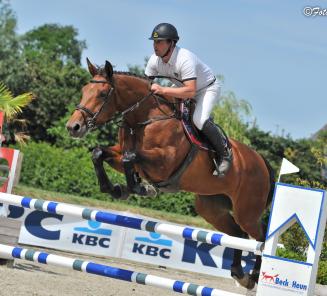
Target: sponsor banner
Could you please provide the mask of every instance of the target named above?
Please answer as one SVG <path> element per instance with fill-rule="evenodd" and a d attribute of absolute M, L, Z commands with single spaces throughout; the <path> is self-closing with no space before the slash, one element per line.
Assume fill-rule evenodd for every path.
<path fill-rule="evenodd" d="M 111 225 L 60 215 L 25 209 L 20 207 L 13 206 L 9 206 L 10 218 L 18 219 L 22 221 L 22 225 L 19 239 L 19 243 L 67 251 L 78 252 L 88 254 L 123 258 L 139 262 L 197 272 L 212 275 L 230 278 L 230 268 L 233 256 L 233 251 L 232 249 L 189 240 L 185 240 L 179 237 L 163 235 Z M 248 273 L 253 267 L 255 257 L 253 253 L 243 252 L 243 266 Z M 149 219 L 149 217 L 134 215 L 130 213 L 118 212 L 113 212 L 117 214 L 132 216 L 144 219 Z M 152 220 L 157 221 L 156 219 L 150 218 Z"/>
<path fill-rule="evenodd" d="M 9 217 L 18 219 L 22 221 L 22 225 L 19 238 L 19 243 L 56 249 L 98 255 L 114 257 L 120 257 L 121 249 L 121 245 L 125 234 L 125 230 L 118 227 L 94 221 L 90 221 L 56 214 L 52 214 L 39 211 L 34 211 L 18 207 L 11 207 Z"/>
<path fill-rule="evenodd" d="M 128 229 L 126 233 L 125 240 L 123 245 L 122 258 L 140 262 L 180 269 L 183 270 L 194 271 L 206 274 L 217 276 L 230 278 L 230 267 L 232 263 L 233 253 L 232 249 L 184 239 L 174 236 L 161 235 L 156 233 L 141 231 L 140 230 Z M 253 268 L 255 257 L 253 253 L 243 252 L 243 266 L 247 272 Z M 140 217 L 143 219 L 148 219 L 148 217 Z"/>
<path fill-rule="evenodd" d="M 263 291 L 265 296 L 271 296 L 280 295 L 280 296 L 293 294 L 296 295 L 308 295 L 308 291 L 312 266 L 312 264 L 301 262 L 291 260 L 277 257 L 264 255 L 266 260 L 263 260 L 260 275 L 258 289 L 257 288 L 258 294 Z"/>

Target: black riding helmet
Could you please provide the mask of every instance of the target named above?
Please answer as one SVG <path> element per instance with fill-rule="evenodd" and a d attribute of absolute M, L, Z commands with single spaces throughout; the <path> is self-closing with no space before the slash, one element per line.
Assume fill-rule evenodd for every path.
<path fill-rule="evenodd" d="M 179 39 L 179 37 L 176 28 L 172 25 L 168 23 L 160 23 L 154 28 L 150 38 L 148 39 L 151 40 L 173 40 L 177 42 Z"/>

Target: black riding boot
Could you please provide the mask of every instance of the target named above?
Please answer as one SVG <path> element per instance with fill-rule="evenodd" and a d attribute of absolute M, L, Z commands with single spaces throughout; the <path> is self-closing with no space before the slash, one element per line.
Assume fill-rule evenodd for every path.
<path fill-rule="evenodd" d="M 214 163 L 217 171 L 213 173 L 219 176 L 224 176 L 230 167 L 232 160 L 232 150 L 229 142 L 227 137 L 222 129 L 218 126 L 210 118 L 205 121 L 202 130 L 203 134 L 205 135 L 216 152 L 217 156 L 214 160 Z"/>

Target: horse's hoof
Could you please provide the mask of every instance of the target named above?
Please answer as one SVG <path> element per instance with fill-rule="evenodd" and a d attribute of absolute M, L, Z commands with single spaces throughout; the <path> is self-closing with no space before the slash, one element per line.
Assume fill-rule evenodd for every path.
<path fill-rule="evenodd" d="M 158 193 L 157 192 L 156 188 L 153 186 L 149 184 L 145 184 L 144 187 L 146 191 L 146 196 L 149 197 L 156 197 Z"/>
<path fill-rule="evenodd" d="M 129 191 L 128 191 L 127 187 L 121 184 L 115 184 L 114 187 L 114 191 L 111 193 L 112 197 L 116 198 L 117 199 L 124 200 L 128 199 L 129 195 Z"/>
<path fill-rule="evenodd" d="M 247 272 L 244 276 L 240 278 L 235 275 L 232 276 L 241 286 L 247 289 L 251 290 L 255 287 L 255 283 L 256 283 Z"/>

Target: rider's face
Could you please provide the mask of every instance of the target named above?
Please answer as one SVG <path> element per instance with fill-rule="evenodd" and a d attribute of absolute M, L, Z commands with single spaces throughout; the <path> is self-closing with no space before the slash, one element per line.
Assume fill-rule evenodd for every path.
<path fill-rule="evenodd" d="M 153 46 L 154 48 L 155 54 L 160 57 L 164 55 L 167 51 L 170 45 L 170 43 L 166 40 L 154 40 Z"/>

